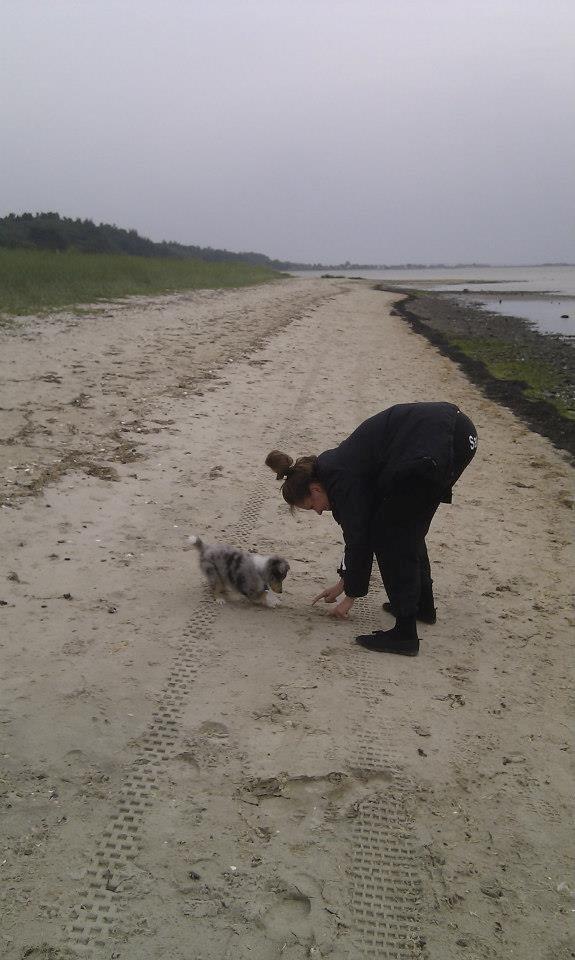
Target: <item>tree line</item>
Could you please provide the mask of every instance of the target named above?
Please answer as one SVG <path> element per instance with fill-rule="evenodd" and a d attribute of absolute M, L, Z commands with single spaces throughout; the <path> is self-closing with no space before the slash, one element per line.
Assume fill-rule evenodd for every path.
<path fill-rule="evenodd" d="M 273 259 L 255 252 L 231 252 L 226 250 L 164 241 L 156 242 L 139 235 L 135 229 L 125 229 L 109 224 L 102 223 L 98 224 L 89 219 L 63 217 L 55 212 L 10 214 L 0 219 L 0 247 L 47 250 L 64 252 L 70 250 L 86 253 L 124 254 L 135 256 L 188 259 L 198 259 L 211 262 L 240 261 L 276 269 L 292 269 L 297 266 Z"/>

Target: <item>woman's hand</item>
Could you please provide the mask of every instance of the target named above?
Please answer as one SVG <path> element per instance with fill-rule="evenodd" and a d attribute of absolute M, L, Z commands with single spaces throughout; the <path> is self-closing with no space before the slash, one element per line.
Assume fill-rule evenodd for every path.
<path fill-rule="evenodd" d="M 334 603 L 344 590 L 344 582 L 341 578 L 336 584 L 324 591 L 314 598 L 312 605 L 322 599 L 327 603 Z M 345 596 L 336 606 L 329 611 L 329 616 L 339 619 L 346 619 L 354 603 L 354 598 Z"/>
<path fill-rule="evenodd" d="M 339 619 L 346 619 L 354 603 L 354 598 L 345 596 L 333 609 L 329 611 L 329 616 Z"/>
<path fill-rule="evenodd" d="M 329 588 L 328 588 L 313 599 L 312 604 L 313 605 L 323 598 L 326 603 L 334 603 L 339 595 L 340 596 L 344 589 L 344 582 L 342 578 L 336 584 Z"/>

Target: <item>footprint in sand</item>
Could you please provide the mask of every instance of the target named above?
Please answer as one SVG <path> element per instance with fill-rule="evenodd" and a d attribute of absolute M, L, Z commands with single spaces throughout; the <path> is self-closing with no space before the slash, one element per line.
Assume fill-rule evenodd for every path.
<path fill-rule="evenodd" d="M 224 724 L 213 721 L 206 721 L 197 730 L 198 736 L 221 739 L 227 738 L 229 734 L 229 730 Z"/>
<path fill-rule="evenodd" d="M 304 894 L 295 893 L 285 893 L 279 897 L 277 902 L 267 911 L 263 919 L 263 924 L 273 938 L 292 935 L 295 928 L 298 932 L 298 937 L 311 936 L 311 926 L 308 930 L 309 923 L 305 923 L 311 912 L 311 901 Z"/>

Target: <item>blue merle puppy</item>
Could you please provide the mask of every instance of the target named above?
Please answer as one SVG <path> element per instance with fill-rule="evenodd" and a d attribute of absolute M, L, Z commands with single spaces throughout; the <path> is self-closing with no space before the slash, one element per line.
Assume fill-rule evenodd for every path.
<path fill-rule="evenodd" d="M 254 603 L 262 603 L 269 607 L 276 607 L 280 602 L 279 597 L 272 595 L 282 593 L 283 582 L 290 568 L 288 562 L 278 555 L 266 556 L 250 553 L 225 544 L 207 545 L 199 538 L 194 536 L 188 538 L 188 543 L 199 551 L 199 565 L 207 579 L 216 601 L 221 604 L 225 603 L 225 596 L 232 590 L 244 596 Z"/>

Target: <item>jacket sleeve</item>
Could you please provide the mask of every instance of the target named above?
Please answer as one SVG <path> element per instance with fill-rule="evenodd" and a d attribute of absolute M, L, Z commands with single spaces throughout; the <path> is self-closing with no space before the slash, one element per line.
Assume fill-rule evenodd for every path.
<path fill-rule="evenodd" d="M 338 571 L 344 582 L 344 588 L 346 596 L 356 598 L 365 596 L 368 592 L 373 560 L 372 525 L 372 507 L 371 498 L 358 478 L 342 476 L 331 486 L 330 493 L 333 503 L 335 518 L 342 528 L 345 542 L 345 551 L 342 563 Z"/>

